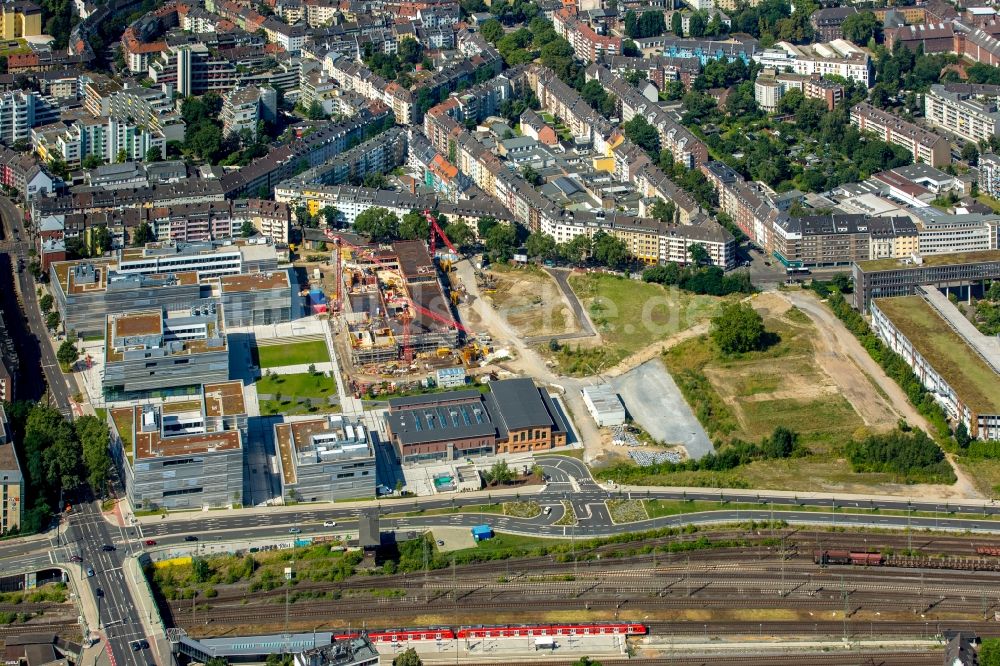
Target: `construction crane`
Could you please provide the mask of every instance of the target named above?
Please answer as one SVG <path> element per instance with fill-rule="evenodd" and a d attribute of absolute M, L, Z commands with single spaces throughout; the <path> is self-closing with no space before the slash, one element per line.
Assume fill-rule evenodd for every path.
<path fill-rule="evenodd" d="M 407 306 L 401 314 L 400 319 L 403 325 L 403 358 L 407 364 L 411 363 L 413 358 L 412 346 L 410 342 L 410 325 L 414 317 L 412 312 L 417 312 L 426 317 L 471 336 L 471 331 L 454 319 L 436 313 L 415 303 L 406 291 L 405 302 Z M 342 305 L 342 267 L 341 246 L 345 245 L 359 252 L 366 252 L 373 262 L 383 268 L 389 270 L 388 266 L 377 257 L 375 251 L 367 251 L 327 229 L 323 234 L 336 245 L 336 256 L 335 268 L 337 284 L 335 306 L 339 312 Z M 444 239 L 451 245 L 446 236 L 441 232 Z M 439 226 L 434 221 L 433 226 Z M 430 215 L 429 211 L 424 212 Z"/>
<path fill-rule="evenodd" d="M 437 237 L 440 237 L 447 247 L 458 257 L 458 251 L 439 225 L 433 213 L 429 210 L 423 210 L 424 215 L 429 224 L 430 230 L 430 239 L 429 241 L 431 258 L 436 255 L 436 245 Z"/>

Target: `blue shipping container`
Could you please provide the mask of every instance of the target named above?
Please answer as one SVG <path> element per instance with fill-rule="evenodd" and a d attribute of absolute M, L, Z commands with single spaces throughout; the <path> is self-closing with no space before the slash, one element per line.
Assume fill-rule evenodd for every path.
<path fill-rule="evenodd" d="M 492 529 L 489 525 L 480 525 L 478 526 L 474 526 L 471 531 L 473 536 L 476 541 L 480 541 L 489 539 L 493 537 L 494 533 Z"/>

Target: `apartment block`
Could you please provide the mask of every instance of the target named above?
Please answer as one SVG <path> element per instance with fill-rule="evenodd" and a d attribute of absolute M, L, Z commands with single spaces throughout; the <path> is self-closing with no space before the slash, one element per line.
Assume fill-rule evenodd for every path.
<path fill-rule="evenodd" d="M 997 103 L 1000 98 L 1000 85 L 952 84 L 932 85 L 925 96 L 924 110 L 927 121 L 932 125 L 975 143 L 988 141 L 1000 131 L 1000 110 Z"/>
<path fill-rule="evenodd" d="M 913 155 L 914 160 L 937 167 L 951 164 L 951 146 L 946 139 L 935 133 L 908 122 L 889 112 L 877 108 L 863 101 L 852 108 L 850 114 L 851 122 L 861 130 L 871 132 L 884 141 L 903 147 Z"/>
<path fill-rule="evenodd" d="M 981 156 L 978 163 L 978 185 L 980 191 L 994 198 L 1000 198 L 1000 156 L 993 154 L 987 154 Z"/>
<path fill-rule="evenodd" d="M 1000 440 L 1000 398 L 996 388 L 1000 381 L 1000 344 L 995 337 L 982 335 L 936 288 L 921 287 L 916 295 L 873 299 L 870 306 L 872 329 L 890 348 L 905 360 L 937 403 L 943 407 L 953 421 L 964 424 L 972 437 L 984 440 Z"/>
<path fill-rule="evenodd" d="M 57 116 L 57 106 L 32 91 L 14 90 L 0 93 L 0 141 L 9 147 L 18 141 L 31 139 L 31 128 L 54 121 Z"/>
<path fill-rule="evenodd" d="M 167 140 L 163 133 L 132 121 L 118 119 L 114 117 L 80 118 L 67 124 L 63 123 L 32 130 L 30 136 L 34 150 L 42 160 L 57 158 L 76 168 L 88 157 L 95 156 L 108 163 L 115 163 L 124 154 L 126 160 L 145 160 L 149 150 L 155 150 L 161 158 L 165 157 Z"/>
<path fill-rule="evenodd" d="M 318 419 L 275 424 L 274 432 L 283 497 L 301 501 L 334 501 L 346 499 L 371 498 L 376 495 L 376 463 L 375 454 L 364 425 L 341 415 L 331 415 Z"/>
<path fill-rule="evenodd" d="M 794 45 L 789 42 L 778 42 L 775 47 L 754 53 L 753 59 L 764 67 L 782 71 L 790 69 L 793 73 L 818 76 L 836 75 L 862 83 L 870 88 L 874 80 L 874 68 L 868 54 L 861 49 L 843 39 L 838 39 L 825 44 Z"/>
<path fill-rule="evenodd" d="M 218 508 L 242 503 L 244 439 L 246 435 L 247 410 L 241 381 L 204 384 L 199 395 L 181 400 L 109 409 L 108 421 L 111 432 L 111 452 L 131 504 L 137 510 Z"/>
<path fill-rule="evenodd" d="M 760 107 L 767 112 L 775 112 L 781 99 L 787 91 L 793 89 L 801 91 L 806 98 L 821 99 L 826 103 L 828 110 L 833 110 L 836 104 L 843 100 L 844 92 L 843 86 L 832 81 L 822 78 L 818 75 L 811 75 L 787 73 L 779 73 L 772 69 L 764 69 L 757 77 L 754 82 L 755 99 Z"/>
<path fill-rule="evenodd" d="M 3 402 L 0 402 L 0 491 L 2 491 L 2 503 L 0 503 L 0 534 L 6 535 L 20 527 L 24 509 L 23 503 L 24 493 L 24 479 L 17 456 L 11 427 L 6 415 Z"/>
<path fill-rule="evenodd" d="M 38 5 L 28 0 L 12 0 L 0 4 L 0 37 L 6 40 L 11 40 L 42 35 L 42 10 Z"/>
<path fill-rule="evenodd" d="M 896 237 L 913 238 L 917 235 L 915 225 L 906 217 L 885 218 L 862 215 L 824 215 L 797 217 L 782 214 L 776 217 L 772 229 L 772 253 L 785 267 L 815 267 L 849 265 L 854 262 L 868 259 L 872 253 L 872 239 L 875 235 L 891 246 Z"/>
<path fill-rule="evenodd" d="M 242 88 L 237 88 L 223 95 L 223 105 L 221 113 L 221 118 L 223 122 L 223 134 L 227 136 L 247 131 L 253 136 L 257 135 L 258 122 L 263 121 L 273 122 L 276 118 L 277 112 L 277 91 L 273 88 L 249 86 Z"/>
<path fill-rule="evenodd" d="M 605 57 L 613 57 L 622 53 L 622 38 L 612 36 L 600 35 L 586 23 L 580 20 L 577 15 L 574 7 L 565 7 L 555 12 L 553 19 L 553 25 L 557 34 L 566 39 L 571 45 L 577 57 L 587 63 L 595 62 Z"/>
<path fill-rule="evenodd" d="M 206 383 L 226 382 L 229 378 L 229 354 L 222 308 L 213 301 L 181 310 L 161 308 L 108 315 L 104 347 L 103 389 L 109 393 L 126 394 L 161 391 Z"/>

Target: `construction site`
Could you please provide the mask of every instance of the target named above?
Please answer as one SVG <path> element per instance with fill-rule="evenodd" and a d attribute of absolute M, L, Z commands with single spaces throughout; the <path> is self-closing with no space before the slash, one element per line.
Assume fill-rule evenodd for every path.
<path fill-rule="evenodd" d="M 337 341 L 341 357 L 348 361 L 353 391 L 357 393 L 389 393 L 416 387 L 432 370 L 472 364 L 486 353 L 473 334 L 456 319 L 455 306 L 461 298 L 461 291 L 452 289 L 449 278 L 453 263 L 458 259 L 457 251 L 434 223 L 431 234 L 438 234 L 449 249 L 438 253 L 433 239 L 429 244 L 421 240 L 399 241 L 385 244 L 371 243 L 350 234 L 328 234 L 333 246 L 333 281 L 332 308 L 338 314 Z"/>

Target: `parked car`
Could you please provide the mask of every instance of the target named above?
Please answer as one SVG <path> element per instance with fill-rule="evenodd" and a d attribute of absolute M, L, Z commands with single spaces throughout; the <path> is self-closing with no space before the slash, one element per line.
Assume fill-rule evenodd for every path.
<path fill-rule="evenodd" d="M 148 539 L 144 541 L 144 545 L 149 546 L 154 546 L 158 543 L 154 540 L 152 539 Z"/>
<path fill-rule="evenodd" d="M 87 576 L 89 577 L 93 577 L 95 574 L 94 570 L 92 567 L 88 567 L 87 572 Z"/>
<path fill-rule="evenodd" d="M 79 563 L 83 561 L 82 557 L 78 555 L 74 555 L 69 558 L 71 563 L 72 562 Z"/>

